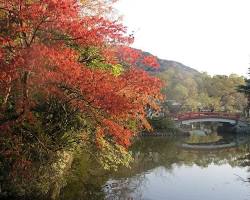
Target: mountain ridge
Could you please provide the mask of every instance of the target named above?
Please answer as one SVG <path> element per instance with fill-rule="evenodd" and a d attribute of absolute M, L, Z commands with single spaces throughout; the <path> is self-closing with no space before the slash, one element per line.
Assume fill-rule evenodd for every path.
<path fill-rule="evenodd" d="M 143 52 L 143 55 L 148 56 L 152 56 L 156 57 L 157 60 L 160 66 L 159 65 L 159 69 L 155 70 L 154 70 L 147 68 L 145 69 L 148 71 L 155 71 L 161 72 L 167 70 L 169 68 L 173 68 L 186 71 L 192 73 L 196 75 L 200 75 L 202 73 L 197 70 L 182 63 L 174 60 L 170 60 L 157 57 L 159 56 L 153 55 L 153 54 L 146 51 L 141 50 L 139 50 Z M 140 49 L 135 49 L 138 50 Z"/>

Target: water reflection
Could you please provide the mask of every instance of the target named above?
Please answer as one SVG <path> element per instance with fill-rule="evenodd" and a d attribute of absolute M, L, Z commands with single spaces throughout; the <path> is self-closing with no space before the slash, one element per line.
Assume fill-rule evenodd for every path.
<path fill-rule="evenodd" d="M 243 143 L 248 142 L 246 135 L 242 134 L 237 134 L 233 132 L 233 129 L 231 124 L 225 123 L 210 122 L 204 123 L 197 123 L 191 124 L 185 127 L 189 130 L 190 137 L 186 140 L 186 142 L 181 145 L 183 148 L 196 149 L 205 149 L 203 150 L 212 149 L 227 148 L 234 147 L 238 146 Z"/>
<path fill-rule="evenodd" d="M 117 173 L 113 174 L 106 183 L 105 194 L 105 199 L 112 200 L 143 199 L 157 200 L 166 199 L 177 200 L 186 199 L 184 200 L 216 199 L 220 200 L 225 199 L 229 200 L 242 199 L 250 199 L 250 186 L 248 182 L 248 167 L 250 163 L 249 148 L 249 137 L 245 135 L 237 135 L 229 133 L 218 133 L 219 124 L 216 128 L 209 129 L 209 125 L 207 124 L 201 130 L 205 129 L 206 133 L 204 134 L 197 133 L 197 127 L 192 127 L 191 134 L 188 138 L 145 138 L 137 142 L 132 149 L 135 160 L 130 170 L 126 169 L 122 169 Z M 208 145 L 214 148 L 201 149 L 203 148 L 183 148 L 183 144 L 188 144 L 191 146 Z M 235 144 L 232 146 L 225 146 L 228 144 Z M 108 187 L 113 184 L 115 187 Z"/>
<path fill-rule="evenodd" d="M 162 200 L 166 199 L 177 200 L 184 200 L 188 199 L 192 200 L 205 199 L 216 199 L 220 200 L 225 199 L 237 199 L 241 200 L 245 199 L 249 199 L 248 196 L 250 194 L 248 185 L 240 180 L 238 177 L 230 173 L 233 172 L 242 177 L 246 176 L 248 172 L 242 171 L 242 169 L 237 167 L 233 168 L 229 165 L 218 166 L 211 164 L 205 170 L 195 165 L 191 167 L 192 166 L 184 166 L 174 167 L 174 169 L 170 171 L 165 169 L 164 167 L 158 167 L 148 173 L 144 175 L 144 178 L 141 184 L 137 190 L 131 192 L 127 189 L 131 186 L 127 184 L 127 187 L 119 188 L 124 191 L 121 194 L 117 193 L 111 198 L 109 198 L 113 196 L 106 196 L 106 199 L 153 199 Z M 208 176 L 212 174 L 214 176 Z M 133 178 L 134 182 L 136 180 Z"/>
<path fill-rule="evenodd" d="M 250 160 L 250 155 L 249 136 L 245 135 L 236 135 L 222 130 L 220 125 L 213 126 L 205 124 L 201 130 L 205 130 L 206 134 L 197 134 L 194 132 L 188 137 L 183 138 L 151 137 L 138 139 L 131 149 L 134 159 L 130 169 L 122 168 L 114 173 L 108 173 L 94 167 L 95 165 L 86 160 L 82 162 L 84 166 L 78 167 L 78 171 L 84 171 L 84 178 L 79 172 L 71 183 L 65 189 L 61 195 L 62 199 L 95 199 L 118 200 L 163 200 L 167 199 L 172 200 L 212 200 L 210 199 L 221 200 L 225 199 L 230 200 L 239 200 L 250 199 L 250 184 L 248 183 Z M 183 144 L 196 146 L 209 145 L 215 147 L 206 149 L 194 148 L 184 148 Z M 216 146 L 233 143 L 233 146 L 222 148 L 216 148 Z M 197 126 L 193 126 L 190 131 L 194 130 L 198 130 Z M 88 169 L 91 173 L 87 173 Z"/>

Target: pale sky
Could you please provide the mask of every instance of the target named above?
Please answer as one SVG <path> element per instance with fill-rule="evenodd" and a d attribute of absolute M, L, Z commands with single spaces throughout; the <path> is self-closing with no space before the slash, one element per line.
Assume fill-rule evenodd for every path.
<path fill-rule="evenodd" d="M 135 39 L 134 47 L 147 51 L 161 58 L 177 61 L 200 71 L 205 71 L 212 75 L 217 74 L 227 74 L 235 73 L 241 75 L 247 76 L 248 69 L 250 61 L 250 0 L 120 0 L 116 7 L 121 15 L 123 15 L 123 22 L 128 28 L 129 32 L 134 31 Z"/>

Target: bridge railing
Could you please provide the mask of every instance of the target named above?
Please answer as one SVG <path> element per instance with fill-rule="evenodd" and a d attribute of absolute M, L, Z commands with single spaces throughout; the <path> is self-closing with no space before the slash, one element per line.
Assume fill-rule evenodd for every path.
<path fill-rule="evenodd" d="M 182 113 L 174 116 L 175 119 L 178 120 L 186 120 L 191 119 L 208 118 L 220 118 L 229 119 L 238 120 L 240 119 L 240 115 L 236 113 L 232 113 L 216 112 L 189 112 L 185 113 Z"/>

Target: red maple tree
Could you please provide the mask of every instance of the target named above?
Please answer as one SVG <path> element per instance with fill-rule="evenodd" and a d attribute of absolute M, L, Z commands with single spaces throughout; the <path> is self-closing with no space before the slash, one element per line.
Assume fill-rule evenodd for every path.
<path fill-rule="evenodd" d="M 25 120 L 31 120 L 35 118 L 32 111 L 39 103 L 40 97 L 45 101 L 52 97 L 66 101 L 72 106 L 90 118 L 95 123 L 97 132 L 96 137 L 104 137 L 109 134 L 117 143 L 125 147 L 129 146 L 131 137 L 135 134 L 128 125 L 129 119 L 137 122 L 138 127 L 151 129 L 146 119 L 146 107 L 158 108 L 158 103 L 162 98 L 160 91 L 162 82 L 136 66 L 138 59 L 145 65 L 157 67 L 157 60 L 151 56 L 143 57 L 142 52 L 126 47 L 133 41 L 132 37 L 126 35 L 126 28 L 121 24 L 106 18 L 101 14 L 95 15 L 83 13 L 85 4 L 77 0 L 0 0 L 0 96 L 2 97 L 0 121 L 1 130 L 6 131 L 9 124 L 19 123 Z M 15 115 L 6 118 L 7 103 L 12 102 L 15 106 Z M 121 66 L 122 63 L 124 66 L 120 73 L 116 74 L 113 71 L 114 66 Z M 94 54 L 88 51 L 92 48 L 96 50 Z"/>

